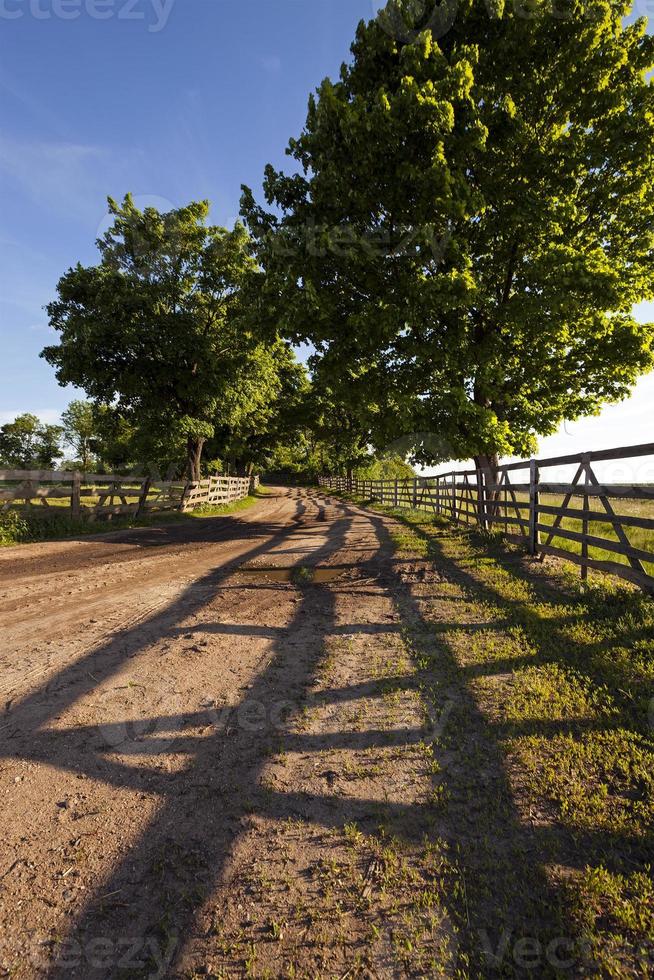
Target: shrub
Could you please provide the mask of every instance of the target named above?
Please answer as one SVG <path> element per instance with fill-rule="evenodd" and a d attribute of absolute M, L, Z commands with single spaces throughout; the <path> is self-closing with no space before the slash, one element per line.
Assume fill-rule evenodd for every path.
<path fill-rule="evenodd" d="M 0 512 L 0 545 L 4 545 L 29 540 L 29 523 L 25 516 L 18 512 L 13 510 Z"/>
<path fill-rule="evenodd" d="M 9 510 L 0 513 L 0 546 L 31 542 L 65 536 L 88 527 L 86 521 L 72 522 L 68 514 L 58 513 L 35 514 L 27 511 Z"/>

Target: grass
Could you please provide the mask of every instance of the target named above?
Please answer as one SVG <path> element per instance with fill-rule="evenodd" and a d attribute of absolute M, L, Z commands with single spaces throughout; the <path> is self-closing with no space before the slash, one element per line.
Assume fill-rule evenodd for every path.
<path fill-rule="evenodd" d="M 602 503 L 598 498 L 589 497 L 589 534 L 616 544 L 621 543 Z M 520 506 L 516 509 L 510 499 L 505 503 L 504 496 L 499 502 L 499 517 L 495 527 L 509 533 L 520 534 L 520 526 L 502 521 L 503 517 L 528 519 L 528 495 L 523 492 L 516 492 L 516 500 Z M 652 562 L 642 562 L 647 574 L 654 576 L 654 529 L 625 526 L 623 530 L 631 546 L 652 554 Z M 654 518 L 654 492 L 651 500 L 611 498 L 610 503 L 618 515 L 624 517 Z M 587 551 L 591 559 L 614 562 L 618 564 L 629 565 L 629 559 L 613 550 L 592 546 Z M 556 535 L 550 543 L 558 548 L 576 555 L 581 554 L 581 543 Z M 581 534 L 584 529 L 581 518 L 563 517 L 558 525 L 560 529 Z M 566 495 L 540 494 L 541 505 L 555 507 L 562 507 Z M 541 513 L 538 522 L 551 527 L 556 519 L 556 515 Z M 583 505 L 583 499 L 573 496 L 567 506 L 573 509 L 580 509 Z M 547 532 L 541 531 L 541 542 L 546 542 Z M 476 519 L 470 518 L 471 523 L 476 523 Z M 465 506 L 470 508 L 471 504 L 467 502 Z"/>
<path fill-rule="evenodd" d="M 413 585 L 404 603 L 409 635 L 437 710 L 450 700 L 454 709 L 435 746 L 442 773 L 442 820 L 449 840 L 458 842 L 458 865 L 467 884 L 465 905 L 458 918 L 472 967 L 462 975 L 634 977 L 654 975 L 654 602 L 637 590 L 598 575 L 589 584 L 577 581 L 573 567 L 553 560 L 542 566 L 496 536 L 454 526 L 420 512 L 372 507 L 398 519 L 389 529 L 397 558 L 426 560 L 434 575 L 427 585 Z"/>
<path fill-rule="evenodd" d="M 595 498 L 589 498 L 589 533 L 593 536 L 606 539 L 614 543 L 620 543 L 612 524 L 608 521 L 606 512 L 600 500 Z M 610 502 L 617 513 L 624 517 L 654 518 L 654 500 L 620 499 L 611 498 Z M 635 548 L 652 552 L 652 563 L 643 563 L 647 573 L 654 576 L 654 530 L 645 528 L 624 527 L 624 532 L 630 544 Z M 611 550 L 594 547 L 589 547 L 589 557 L 599 560 L 628 564 L 627 558 Z M 557 547 L 575 554 L 581 554 L 581 543 L 557 536 L 552 543 Z M 583 529 L 582 519 L 565 517 L 560 522 L 560 529 L 581 533 Z M 541 503 L 546 506 L 561 507 L 565 499 L 564 495 L 541 494 Z M 539 523 L 551 526 L 556 519 L 555 515 L 540 514 Z M 582 499 L 573 497 L 569 503 L 569 507 L 579 509 L 583 504 Z M 528 499 L 526 495 L 516 494 L 518 502 L 526 503 Z M 516 511 L 509 505 L 506 512 L 511 516 L 516 516 Z M 541 539 L 546 540 L 546 532 L 541 532 Z M 526 510 L 521 510 L 521 516 L 526 516 Z"/>
<path fill-rule="evenodd" d="M 74 520 L 60 508 L 28 507 L 14 507 L 0 513 L 0 547 L 41 541 L 73 538 L 83 535 L 95 535 L 126 529 L 157 526 L 164 524 L 177 524 L 204 518 L 218 517 L 239 512 L 251 506 L 265 494 L 265 490 L 258 489 L 255 494 L 229 504 L 217 505 L 206 505 L 184 513 L 177 511 L 159 512 L 139 517 L 115 517 L 110 520 L 99 520 L 91 521 L 87 518 Z"/>

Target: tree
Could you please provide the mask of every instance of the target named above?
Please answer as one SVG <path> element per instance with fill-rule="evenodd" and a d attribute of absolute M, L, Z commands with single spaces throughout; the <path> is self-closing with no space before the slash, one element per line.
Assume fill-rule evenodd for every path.
<path fill-rule="evenodd" d="M 92 402 L 78 400 L 73 400 L 62 414 L 63 432 L 64 442 L 73 449 L 83 471 L 88 470 L 92 461 L 95 442 L 97 434 L 96 414 Z"/>
<path fill-rule="evenodd" d="M 264 186 L 268 212 L 245 187 L 241 209 L 256 239 L 271 309 L 287 336 L 310 341 L 344 373 L 357 365 L 372 365 L 373 403 L 383 388 L 374 376 L 393 378 L 390 389 L 401 402 L 396 436 L 412 431 L 438 433 L 438 451 L 427 438 L 416 455 L 423 463 L 474 456 L 482 467 L 495 468 L 498 454 L 526 454 L 535 448 L 535 436 L 553 433 L 562 421 L 598 412 L 604 402 L 624 399 L 638 375 L 652 368 L 653 325 L 638 325 L 631 312 L 635 303 L 653 295 L 654 90 L 648 75 L 654 61 L 654 44 L 642 20 L 625 25 L 629 4 L 615 0 L 571 0 L 563 11 L 548 4 L 512 5 L 476 0 L 439 4 L 394 0 L 376 20 L 359 26 L 350 61 L 336 82 L 326 80 L 311 99 L 304 131 L 288 148 L 300 171 L 289 176 L 267 167 Z"/>
<path fill-rule="evenodd" d="M 143 452 L 143 448 L 139 443 L 139 434 L 135 427 L 116 406 L 103 404 L 93 404 L 93 428 L 94 432 L 92 447 L 101 469 L 113 473 L 127 472 L 138 468 L 142 458 L 153 459 L 152 453 Z"/>
<path fill-rule="evenodd" d="M 221 417 L 223 394 L 260 338 L 255 336 L 253 322 L 246 320 L 243 291 L 255 266 L 247 233 L 240 223 L 230 230 L 206 224 L 210 204 L 201 201 L 163 214 L 152 208 L 139 211 L 128 194 L 121 205 L 108 199 L 114 224 L 98 243 L 100 262 L 97 266 L 72 268 L 58 281 L 58 298 L 47 306 L 51 326 L 60 334 L 59 344 L 46 347 L 42 354 L 56 369 L 58 382 L 77 384 L 98 404 L 112 405 L 137 427 L 165 428 L 186 441 L 188 474 L 198 480 L 204 442 L 213 435 L 216 419 Z"/>
<path fill-rule="evenodd" d="M 4 465 L 10 468 L 28 469 L 53 469 L 56 461 L 63 455 L 59 444 L 63 431 L 61 427 L 43 423 L 33 414 L 26 413 L 15 418 L 15 420 L 0 427 L 0 459 Z"/>
<path fill-rule="evenodd" d="M 294 439 L 302 424 L 305 399 L 310 388 L 304 366 L 298 362 L 292 349 L 286 342 L 277 339 L 272 342 L 259 344 L 242 363 L 240 373 L 226 392 L 222 423 L 217 419 L 214 438 L 209 442 L 209 451 L 223 460 L 236 471 L 251 472 L 254 466 L 264 467 L 277 447 L 287 441 Z"/>
<path fill-rule="evenodd" d="M 380 481 L 415 479 L 417 472 L 401 456 L 393 454 L 385 454 L 371 460 L 368 464 L 357 468 L 355 475 L 358 479 Z"/>

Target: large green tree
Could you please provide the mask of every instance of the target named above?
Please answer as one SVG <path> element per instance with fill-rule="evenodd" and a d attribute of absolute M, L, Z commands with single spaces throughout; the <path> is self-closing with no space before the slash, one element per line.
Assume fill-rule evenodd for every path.
<path fill-rule="evenodd" d="M 534 0 L 522 5 L 474 0 L 439 4 L 394 0 L 378 18 L 358 28 L 351 59 L 335 82 L 326 79 L 310 102 L 305 129 L 288 147 L 298 172 L 287 175 L 267 167 L 264 186 L 267 209 L 245 187 L 242 208 L 257 243 L 265 280 L 265 306 L 292 338 L 310 340 L 336 373 L 368 368 L 372 403 L 386 390 L 405 408 L 395 412 L 397 437 L 409 431 L 437 433 L 438 439 L 422 439 L 421 461 L 475 456 L 482 466 L 493 466 L 499 454 L 526 454 L 534 449 L 536 435 L 553 433 L 562 421 L 597 412 L 604 402 L 625 398 L 637 376 L 652 367 L 652 327 L 638 324 L 631 313 L 635 303 L 653 295 L 654 137 L 653 40 L 642 21 L 626 25 L 629 4 L 612 0 L 569 0 L 564 7 Z"/>
<path fill-rule="evenodd" d="M 108 199 L 114 224 L 98 242 L 100 261 L 96 266 L 71 268 L 58 282 L 58 298 L 47 306 L 51 325 L 60 335 L 58 344 L 46 347 L 42 354 L 56 369 L 59 383 L 81 386 L 96 402 L 115 406 L 140 427 L 164 428 L 186 439 L 189 476 L 198 479 L 204 442 L 213 435 L 217 418 L 221 418 L 224 392 L 242 372 L 243 362 L 260 341 L 243 295 L 255 265 L 250 253 L 249 235 L 240 223 L 230 230 L 207 224 L 209 202 L 196 202 L 164 214 L 151 207 L 140 212 L 128 194 L 121 205 Z"/>
<path fill-rule="evenodd" d="M 63 455 L 60 445 L 63 430 L 60 426 L 43 423 L 32 413 L 26 413 L 16 417 L 13 422 L 6 423 L 0 427 L 0 464 L 11 468 L 28 469 L 52 469 L 59 458 Z"/>

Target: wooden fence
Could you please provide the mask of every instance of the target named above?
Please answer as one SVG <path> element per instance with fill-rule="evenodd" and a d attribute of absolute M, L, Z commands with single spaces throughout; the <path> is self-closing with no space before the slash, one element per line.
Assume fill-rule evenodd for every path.
<path fill-rule="evenodd" d="M 161 481 L 108 474 L 93 474 L 63 471 L 0 470 L 0 512 L 16 506 L 59 509 L 63 506 L 73 519 L 111 519 L 114 515 L 136 517 L 158 512 L 175 510 L 188 511 L 207 505 L 224 504 L 245 498 L 258 483 L 258 477 L 244 478 L 215 476 L 198 482 L 178 481 Z"/>
<path fill-rule="evenodd" d="M 500 465 L 494 482 L 477 470 L 455 471 L 437 476 L 389 481 L 349 480 L 344 477 L 321 478 L 320 485 L 364 496 L 391 507 L 425 510 L 461 523 L 479 526 L 485 530 L 501 530 L 507 538 L 524 543 L 531 555 L 554 555 L 579 565 L 585 580 L 591 568 L 629 580 L 654 595 L 654 480 L 630 483 L 601 481 L 592 466 L 631 460 L 630 469 L 645 457 L 654 456 L 654 444 L 641 445 L 538 460 L 534 459 Z M 573 473 L 571 480 L 547 479 L 547 471 L 556 467 Z"/>

